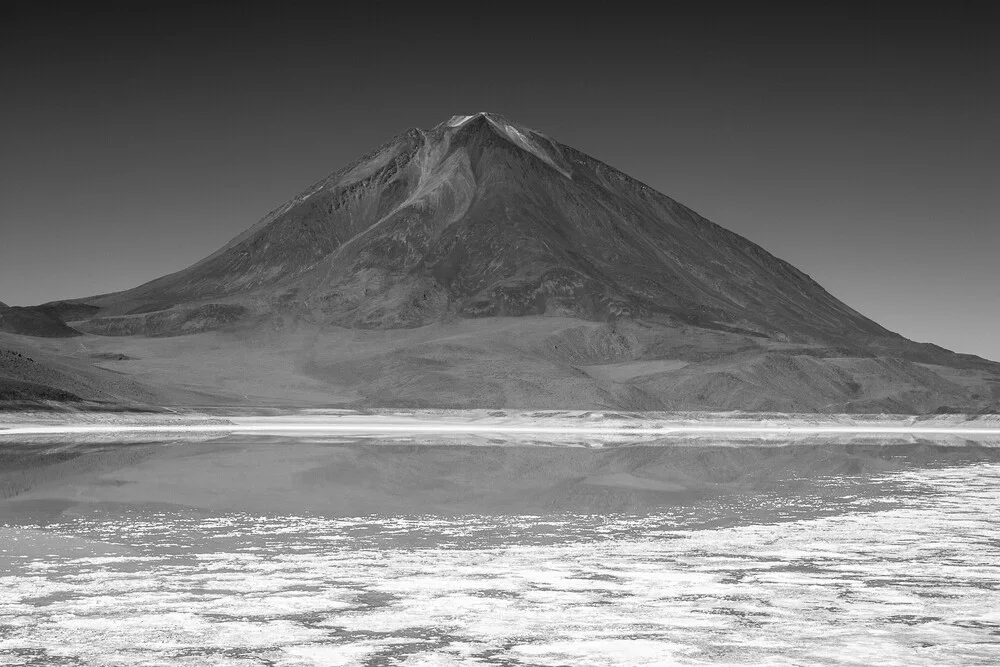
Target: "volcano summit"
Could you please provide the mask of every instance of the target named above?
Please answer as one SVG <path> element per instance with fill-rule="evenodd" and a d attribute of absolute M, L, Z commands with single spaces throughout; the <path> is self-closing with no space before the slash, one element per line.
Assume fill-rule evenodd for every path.
<path fill-rule="evenodd" d="M 602 162 L 494 113 L 455 116 L 429 130 L 411 129 L 303 191 L 216 252 L 188 268 L 127 291 L 43 306 L 104 353 L 129 357 L 100 364 L 154 383 L 209 393 L 220 400 L 392 406 L 668 409 L 726 409 L 847 412 L 993 411 L 1000 401 L 1000 364 L 906 340 L 848 307 L 795 267 Z M 208 350 L 243 375 L 222 372 L 210 381 L 204 368 Z M 180 347 L 169 342 L 180 335 L 189 343 Z"/>

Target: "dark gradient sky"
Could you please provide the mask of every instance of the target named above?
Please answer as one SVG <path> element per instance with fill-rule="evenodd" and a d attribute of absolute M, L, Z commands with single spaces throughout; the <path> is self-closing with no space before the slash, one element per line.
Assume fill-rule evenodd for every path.
<path fill-rule="evenodd" d="M 3 10 L 0 27 L 0 300 L 20 306 L 123 289 L 184 267 L 206 255 L 308 185 L 411 126 L 429 128 L 454 114 L 494 110 L 609 163 L 796 265 L 849 305 L 905 336 L 1000 360 L 1000 188 L 997 15 L 987 4 L 950 2 L 932 8 L 846 7 L 774 9 L 702 3 L 699 8 L 645 15 L 628 10 L 550 15 L 503 3 L 422 5 L 404 16 L 390 7 L 313 10 L 306 5 L 255 13 L 247 9 L 208 10 L 198 5 L 139 3 L 94 12 L 92 8 Z"/>

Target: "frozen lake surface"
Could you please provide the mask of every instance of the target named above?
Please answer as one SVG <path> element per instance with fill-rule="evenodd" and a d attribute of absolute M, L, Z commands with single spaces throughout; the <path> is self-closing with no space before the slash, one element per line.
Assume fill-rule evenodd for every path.
<path fill-rule="evenodd" d="M 521 515 L 378 515 L 340 518 L 200 510 L 150 505 L 101 505 L 40 520 L 9 520 L 0 530 L 0 664 L 31 665 L 664 665 L 754 664 L 759 665 L 983 665 L 1000 663 L 1000 463 L 977 461 L 846 475 L 820 475 L 803 484 L 771 484 L 766 490 L 700 498 L 640 513 Z"/>

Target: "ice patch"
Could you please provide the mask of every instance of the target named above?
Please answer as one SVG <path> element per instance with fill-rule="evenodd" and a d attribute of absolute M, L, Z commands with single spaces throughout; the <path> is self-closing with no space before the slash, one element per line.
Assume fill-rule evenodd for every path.
<path fill-rule="evenodd" d="M 454 128 L 459 127 L 475 117 L 481 114 L 476 114 L 472 115 L 455 115 L 447 122 L 447 126 Z"/>
<path fill-rule="evenodd" d="M 390 640 L 384 641 L 360 642 L 348 645 L 338 645 L 318 644 L 294 646 L 285 648 L 283 652 L 288 656 L 294 659 L 291 663 L 284 660 L 281 664 L 300 666 L 333 667 L 364 665 L 372 655 L 381 651 L 387 646 L 410 643 L 406 640 Z"/>
<path fill-rule="evenodd" d="M 510 652 L 516 655 L 529 657 L 533 665 L 560 665 L 571 664 L 579 666 L 619 664 L 638 665 L 658 665 L 675 664 L 678 657 L 690 653 L 690 647 L 664 642 L 637 639 L 633 640 L 579 641 L 569 642 L 555 642 L 515 646 Z"/>

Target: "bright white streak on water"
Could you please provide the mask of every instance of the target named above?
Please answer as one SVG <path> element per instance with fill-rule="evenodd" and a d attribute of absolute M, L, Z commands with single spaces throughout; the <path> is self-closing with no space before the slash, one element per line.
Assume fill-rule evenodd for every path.
<path fill-rule="evenodd" d="M 751 664 L 930 665 L 998 664 L 1000 653 L 1000 465 L 990 464 L 892 473 L 893 498 L 848 498 L 841 512 L 692 530 L 693 516 L 612 517 L 413 519 L 394 517 L 350 519 L 265 518 L 235 515 L 210 519 L 163 515 L 157 520 L 84 521 L 37 530 L 7 529 L 20 543 L 0 546 L 0 594 L 0 653 L 9 664 L 180 665 L 496 664 L 573 665 Z M 79 556 L 89 549 L 79 538 L 130 545 L 106 556 Z"/>
<path fill-rule="evenodd" d="M 1000 427 L 847 425 L 843 426 L 738 425 L 704 424 L 672 425 L 668 423 L 651 427 L 510 425 L 495 423 L 461 423 L 431 422 L 398 424 L 379 422 L 366 423 L 357 421 L 293 423 L 262 420 L 231 424 L 151 425 L 58 425 L 0 426 L 0 436 L 51 435 L 82 435 L 91 434 L 120 435 L 132 433 L 182 434 L 199 433 L 317 434 L 330 433 L 359 434 L 515 434 L 596 436 L 621 435 L 633 436 L 719 434 L 744 435 L 939 435 L 1000 436 Z"/>

